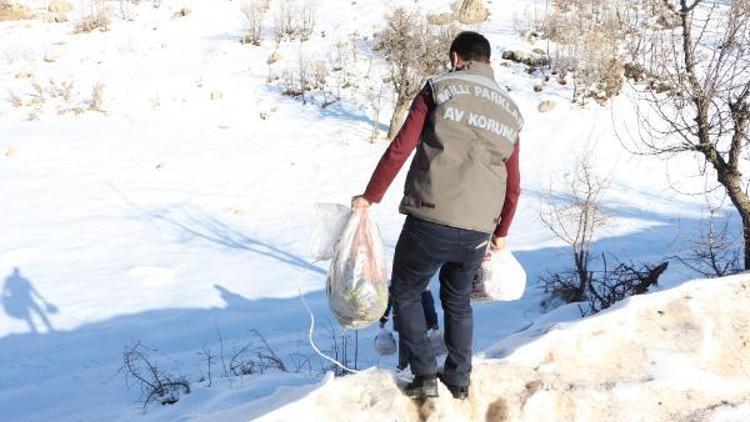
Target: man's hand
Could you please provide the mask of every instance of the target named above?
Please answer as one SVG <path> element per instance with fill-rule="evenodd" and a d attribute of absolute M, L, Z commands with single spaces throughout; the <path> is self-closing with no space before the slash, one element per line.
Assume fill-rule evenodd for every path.
<path fill-rule="evenodd" d="M 500 251 L 506 248 L 506 237 L 502 237 L 496 236 L 493 235 L 491 243 L 491 247 L 492 251 Z"/>
<path fill-rule="evenodd" d="M 364 197 L 364 195 L 353 196 L 351 204 L 352 210 L 365 209 L 371 206 L 371 202 Z"/>

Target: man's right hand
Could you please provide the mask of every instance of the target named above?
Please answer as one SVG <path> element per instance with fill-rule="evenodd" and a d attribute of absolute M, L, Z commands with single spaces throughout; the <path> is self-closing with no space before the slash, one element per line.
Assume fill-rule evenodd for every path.
<path fill-rule="evenodd" d="M 365 209 L 369 207 L 370 207 L 371 203 L 368 199 L 364 197 L 364 195 L 353 196 L 351 204 L 352 210 Z"/>

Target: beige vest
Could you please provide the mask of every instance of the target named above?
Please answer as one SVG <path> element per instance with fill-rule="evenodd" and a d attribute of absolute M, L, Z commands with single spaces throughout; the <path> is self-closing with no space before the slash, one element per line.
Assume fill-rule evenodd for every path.
<path fill-rule="evenodd" d="M 498 223 L 505 197 L 506 177 L 505 162 L 513 152 L 517 136 L 523 125 L 523 119 L 516 104 L 494 80 L 492 68 L 487 64 L 468 61 L 461 69 L 429 79 L 435 107 L 428 117 L 406 180 L 404 197 L 399 212 L 426 220 L 458 228 L 492 233 Z"/>

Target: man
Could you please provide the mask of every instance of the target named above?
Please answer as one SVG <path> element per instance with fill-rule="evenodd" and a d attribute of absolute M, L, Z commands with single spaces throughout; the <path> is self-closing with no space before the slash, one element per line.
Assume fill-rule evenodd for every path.
<path fill-rule="evenodd" d="M 431 79 L 414 100 L 403 126 L 382 157 L 364 193 L 352 199 L 352 208 L 363 208 L 379 202 L 405 161 L 416 147 L 416 153 L 408 173 L 400 209 L 407 217 L 395 250 L 391 288 L 399 326 L 399 346 L 406 349 L 414 379 L 403 391 L 412 398 L 437 397 L 437 362 L 429 342 L 420 297 L 434 274 L 439 268 L 440 296 L 444 312 L 445 339 L 448 355 L 440 378 L 455 398 L 467 398 L 471 370 L 473 318 L 470 300 L 472 281 L 480 266 L 488 244 L 496 251 L 505 247 L 505 239 L 514 214 L 520 189 L 518 132 L 522 129 L 523 120 L 515 103 L 496 82 L 490 63 L 491 48 L 487 38 L 475 32 L 462 32 L 453 40 L 449 53 L 453 71 Z"/>

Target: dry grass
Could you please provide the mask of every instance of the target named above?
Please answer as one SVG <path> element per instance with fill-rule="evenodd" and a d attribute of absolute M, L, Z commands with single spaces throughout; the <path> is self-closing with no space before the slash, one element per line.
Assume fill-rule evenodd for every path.
<path fill-rule="evenodd" d="M 10 21 L 21 20 L 25 19 L 29 17 L 29 12 L 27 8 L 21 5 L 13 3 L 9 1 L 0 0 L 0 22 L 5 21 Z"/>
<path fill-rule="evenodd" d="M 88 9 L 77 23 L 74 32 L 77 33 L 86 33 L 98 30 L 104 32 L 109 30 L 111 11 L 102 0 L 94 0 L 89 5 Z"/>
<path fill-rule="evenodd" d="M 91 96 L 92 96 L 90 104 L 89 109 L 93 111 L 104 112 L 103 104 L 104 104 L 103 98 L 103 94 L 104 86 L 102 83 L 98 82 L 93 87 Z"/>

